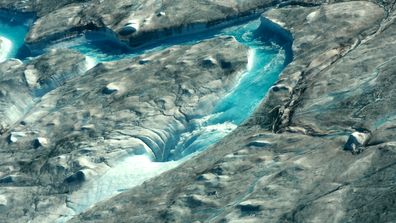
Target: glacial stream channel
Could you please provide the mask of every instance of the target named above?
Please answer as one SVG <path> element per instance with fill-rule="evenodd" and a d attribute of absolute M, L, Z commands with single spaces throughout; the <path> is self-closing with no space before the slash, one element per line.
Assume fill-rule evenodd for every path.
<path fill-rule="evenodd" d="M 121 192 L 141 184 L 147 180 L 179 165 L 193 156 L 218 142 L 246 120 L 254 111 L 263 99 L 270 88 L 278 79 L 279 74 L 292 59 L 291 47 L 292 39 L 291 34 L 265 19 L 261 20 L 256 18 L 224 28 L 213 29 L 207 32 L 168 39 L 161 42 L 148 49 L 136 51 L 131 50 L 98 32 L 88 32 L 69 39 L 48 44 L 47 48 L 42 49 L 42 53 L 52 48 L 68 48 L 76 50 L 88 57 L 94 67 L 97 63 L 134 57 L 149 52 L 159 51 L 174 45 L 189 44 L 194 44 L 200 41 L 218 36 L 232 36 L 240 43 L 250 48 L 248 57 L 248 65 L 238 84 L 218 103 L 211 115 L 195 120 L 188 132 L 182 134 L 179 141 L 173 151 L 173 155 L 165 162 L 156 162 L 144 155 L 133 155 L 125 158 L 102 175 L 84 184 L 81 189 L 70 195 L 67 204 L 69 213 L 65 213 L 64 218 L 58 219 L 58 222 L 65 222 L 73 216 L 85 211 L 97 203 L 110 198 Z M 24 44 L 24 39 L 34 18 L 30 15 L 13 13 L 0 11 L 0 37 L 1 41 L 0 62 L 10 58 L 17 58 L 25 61 L 40 54 L 31 55 Z"/>

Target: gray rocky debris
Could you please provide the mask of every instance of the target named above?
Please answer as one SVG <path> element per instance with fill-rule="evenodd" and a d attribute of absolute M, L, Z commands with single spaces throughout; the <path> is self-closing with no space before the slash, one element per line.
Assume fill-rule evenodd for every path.
<path fill-rule="evenodd" d="M 349 150 L 355 153 L 362 149 L 361 148 L 361 147 L 366 146 L 367 142 L 369 141 L 370 135 L 369 133 L 359 132 L 353 132 L 349 137 L 344 147 L 345 150 Z"/>

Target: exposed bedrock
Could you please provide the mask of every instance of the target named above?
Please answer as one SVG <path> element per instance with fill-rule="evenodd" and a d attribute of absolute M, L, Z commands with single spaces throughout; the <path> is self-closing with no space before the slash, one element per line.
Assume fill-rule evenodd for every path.
<path fill-rule="evenodd" d="M 295 38 L 293 48 L 295 60 L 288 66 L 261 106 L 249 122 L 241 126 L 215 146 L 173 170 L 119 195 L 74 218 L 71 222 L 262 222 L 302 222 L 393 222 L 396 218 L 395 202 L 396 152 L 394 117 L 396 107 L 392 98 L 396 97 L 393 84 L 396 70 L 394 60 L 396 27 L 393 19 L 394 13 L 385 13 L 381 7 L 369 2 L 349 2 L 308 8 L 296 7 L 269 10 L 264 16 L 290 30 Z M 362 152 L 354 154 L 343 149 L 351 136 L 356 138 L 355 144 Z M 273 129 L 279 134 L 272 133 Z"/>
<path fill-rule="evenodd" d="M 188 130 L 189 124 L 192 120 L 210 114 L 217 101 L 233 88 L 246 69 L 248 49 L 237 42 L 234 38 L 226 37 L 207 40 L 191 46 L 176 46 L 156 53 L 146 54 L 133 59 L 127 59 L 98 65 L 82 75 L 72 78 L 43 96 L 31 111 L 21 119 L 19 124 L 3 135 L 0 144 L 2 159 L 0 166 L 0 182 L 4 203 L 0 217 L 0 222 L 13 222 L 13 219 L 30 220 L 34 222 L 52 221 L 67 213 L 67 195 L 80 188 L 83 183 L 98 177 L 126 156 L 136 154 L 148 154 L 154 160 L 161 161 L 167 159 L 170 149 L 174 147 L 181 133 Z M 26 66 L 19 64 L 22 80 L 27 73 L 28 80 L 39 79 L 34 74 L 40 72 L 20 68 Z M 39 60 L 28 66 L 38 70 L 43 69 L 49 72 L 51 68 L 44 69 L 46 63 Z M 205 62 L 209 57 L 213 64 L 209 67 Z M 48 81 L 47 72 L 39 76 Z M 25 207 L 35 207 L 27 211 Z M 56 57 L 61 61 L 65 57 Z M 43 83 L 38 80 L 31 83 Z M 68 68 L 74 67 L 69 63 Z M 64 79 L 61 75 L 57 79 Z M 66 62 L 72 63 L 73 59 Z"/>

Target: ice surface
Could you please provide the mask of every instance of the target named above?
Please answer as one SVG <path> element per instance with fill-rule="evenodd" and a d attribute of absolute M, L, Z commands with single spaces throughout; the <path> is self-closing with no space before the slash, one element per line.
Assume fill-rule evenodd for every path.
<path fill-rule="evenodd" d="M 176 160 L 178 161 L 158 162 L 153 162 L 146 155 L 130 156 L 121 162 L 115 164 L 109 171 L 84 185 L 82 189 L 74 193 L 70 198 L 69 206 L 78 214 L 98 202 L 109 198 L 125 190 L 141 184 L 145 181 L 179 165 L 190 157 L 198 152 L 206 149 L 226 136 L 249 117 L 263 98 L 270 87 L 274 84 L 285 65 L 286 53 L 282 47 L 273 43 L 262 42 L 259 38 L 262 33 L 255 32 L 260 24 L 259 20 L 240 26 L 224 30 L 218 35 L 229 35 L 233 36 L 241 43 L 250 47 L 249 59 L 247 69 L 234 89 L 219 102 L 212 114 L 192 120 L 189 130 L 181 135 L 179 141 L 172 152 L 173 154 L 169 160 Z M 81 50 L 84 44 L 78 44 L 77 48 Z M 97 56 L 90 54 L 93 58 L 98 58 Z M 197 40 L 191 40 L 192 43 Z M 127 57 L 131 55 L 124 55 Z"/>
<path fill-rule="evenodd" d="M 181 135 L 181 139 L 169 159 L 176 160 L 195 152 L 204 150 L 222 139 L 243 122 L 253 113 L 257 106 L 263 99 L 271 86 L 275 83 L 284 67 L 286 58 L 286 51 L 280 46 L 273 42 L 264 42 L 261 38 L 264 34 L 257 31 L 260 25 L 260 21 L 256 20 L 244 25 L 238 26 L 223 30 L 223 35 L 229 35 L 233 36 L 241 43 L 249 47 L 249 51 L 247 69 L 237 84 L 231 92 L 219 101 L 212 114 L 198 119 L 192 127 L 192 130 Z"/>
<path fill-rule="evenodd" d="M 70 197 L 68 206 L 72 208 L 77 214 L 98 202 L 109 198 L 123 191 L 143 183 L 143 182 L 179 165 L 184 160 L 167 162 L 153 162 L 148 155 L 133 155 L 135 156 L 130 156 L 119 162 L 111 168 L 102 176 L 94 176 L 95 179 L 89 182 L 80 190 L 73 193 Z"/>
<path fill-rule="evenodd" d="M 9 56 L 11 52 L 12 48 L 12 42 L 8 39 L 4 37 L 0 36 L 0 62 L 2 62 L 6 60 Z"/>
<path fill-rule="evenodd" d="M 242 76 L 237 84 L 224 98 L 220 100 L 210 115 L 199 117 L 192 121 L 186 132 L 175 138 L 180 138 L 168 160 L 177 160 L 164 162 L 154 162 L 146 155 L 129 155 L 122 160 L 113 163 L 103 175 L 97 175 L 94 169 L 85 170 L 90 176 L 80 189 L 69 196 L 68 203 L 71 212 L 69 216 L 58 220 L 61 222 L 66 221 L 72 215 L 80 213 L 99 202 L 110 198 L 124 191 L 141 184 L 145 181 L 157 176 L 166 171 L 176 167 L 198 152 L 206 149 L 225 137 L 247 119 L 254 111 L 265 95 L 278 78 L 287 61 L 287 53 L 283 47 L 272 41 L 267 41 L 263 38 L 268 30 L 259 30 L 260 21 L 256 20 L 246 24 L 190 36 L 167 40 L 149 50 L 134 51 L 104 33 L 96 32 L 88 32 L 76 38 L 50 45 L 47 50 L 53 48 L 70 48 L 78 51 L 86 56 L 86 66 L 87 70 L 93 67 L 100 62 L 130 58 L 147 52 L 158 51 L 175 44 L 193 44 L 202 40 L 218 36 L 233 36 L 241 43 L 249 47 L 247 70 Z M 8 17 L 0 14 L 0 34 L 3 45 L 1 49 L 0 61 L 10 57 L 17 57 L 24 45 L 24 38 L 30 24 L 28 19 L 16 23 L 11 21 L 14 14 Z"/>

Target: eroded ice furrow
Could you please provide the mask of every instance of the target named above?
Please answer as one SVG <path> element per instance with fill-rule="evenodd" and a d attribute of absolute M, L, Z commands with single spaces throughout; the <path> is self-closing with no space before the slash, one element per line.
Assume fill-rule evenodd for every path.
<path fill-rule="evenodd" d="M 221 35 L 232 35 L 241 43 L 250 48 L 247 70 L 241 77 L 237 84 L 224 98 L 219 101 L 210 115 L 196 118 L 189 121 L 185 132 L 178 136 L 169 156 L 165 158 L 165 162 L 152 162 L 147 155 L 132 155 L 121 160 L 102 176 L 86 183 L 81 190 L 76 191 L 69 197 L 68 204 L 70 208 L 70 216 L 83 212 L 97 203 L 110 198 L 123 191 L 141 184 L 145 181 L 179 165 L 201 151 L 213 145 L 227 135 L 250 116 L 267 92 L 277 79 L 279 74 L 290 59 L 286 47 L 275 41 L 266 42 L 265 35 L 266 29 L 259 29 L 261 22 L 257 20 L 244 25 L 230 28 L 222 31 Z M 160 149 L 164 150 L 164 137 L 159 137 L 159 133 L 149 132 L 138 138 L 144 143 L 146 148 L 150 148 L 157 153 Z M 149 137 L 151 133 L 157 136 Z M 65 217 L 62 221 L 69 218 Z"/>
<path fill-rule="evenodd" d="M 211 115 L 192 120 L 193 130 L 182 134 L 178 143 L 169 158 L 169 160 L 179 159 L 197 151 L 201 151 L 216 143 L 227 135 L 248 118 L 253 112 L 258 104 L 263 98 L 268 90 L 275 82 L 278 78 L 279 74 L 287 62 L 287 52 L 280 46 L 273 43 L 269 45 L 258 38 L 266 35 L 259 30 L 260 22 L 254 21 L 240 27 L 226 30 L 226 33 L 235 36 L 238 41 L 243 44 L 249 46 L 250 50 L 248 63 L 246 72 L 241 78 L 235 88 L 218 103 Z"/>
<path fill-rule="evenodd" d="M 291 58 L 290 51 L 291 36 L 275 37 L 280 28 L 265 21 L 256 20 L 245 24 L 219 30 L 214 33 L 183 39 L 182 44 L 195 44 L 205 39 L 222 36 L 233 36 L 242 44 L 249 47 L 250 51 L 246 71 L 225 97 L 220 100 L 209 115 L 195 117 L 188 119 L 188 123 L 183 124 L 184 129 L 181 133 L 172 126 L 167 129 L 153 129 L 146 125 L 142 131 L 124 132 L 120 135 L 129 137 L 128 142 L 134 142 L 142 147 L 142 154 L 134 152 L 124 154 L 123 156 L 106 167 L 103 175 L 95 175 L 83 183 L 81 188 L 74 192 L 68 197 L 66 213 L 64 209 L 60 210 L 64 216 L 57 221 L 63 222 L 75 215 L 85 211 L 97 203 L 110 198 L 126 190 L 141 184 L 145 181 L 179 165 L 201 151 L 213 145 L 231 132 L 247 119 L 254 111 L 257 106 L 263 99 L 269 88 L 274 84 L 282 70 Z M 90 32 L 76 38 L 48 46 L 43 52 L 51 49 L 68 48 L 76 50 L 85 55 L 86 59 L 84 69 L 77 69 L 80 73 L 90 69 L 100 62 L 134 57 L 144 53 L 163 50 L 172 44 L 172 40 L 155 48 L 134 53 L 124 49 L 122 45 L 103 36 L 95 37 L 95 32 Z M 35 96 L 41 96 L 60 86 L 75 75 L 70 73 L 65 74 L 60 73 L 45 79 L 49 81 L 36 89 Z M 88 169 L 84 176 L 90 176 Z M 97 46 L 108 46 L 103 48 Z"/>

